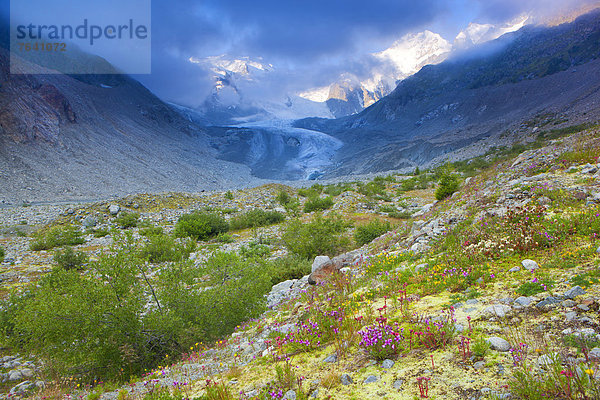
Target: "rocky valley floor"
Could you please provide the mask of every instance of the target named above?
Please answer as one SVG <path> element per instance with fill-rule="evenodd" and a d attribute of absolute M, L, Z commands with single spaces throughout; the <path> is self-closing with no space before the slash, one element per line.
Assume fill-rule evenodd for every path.
<path fill-rule="evenodd" d="M 141 194 L 112 201 L 83 204 L 0 208 L 0 248 L 5 249 L 0 269 L 2 347 L 0 374 L 2 398 L 161 399 L 368 399 L 372 398 L 501 399 L 600 399 L 600 320 L 600 242 L 600 140 L 594 128 L 536 146 L 500 150 L 467 162 L 455 163 L 412 176 L 394 175 L 367 181 L 298 189 L 276 184 L 228 192 Z M 127 242 L 144 261 L 135 277 L 143 276 L 148 288 L 158 287 L 171 266 L 181 262 L 204 272 L 182 287 L 191 295 L 218 290 L 211 264 L 214 254 L 232 254 L 245 266 L 260 265 L 272 271 L 263 304 L 233 325 L 224 327 L 218 340 L 189 327 L 192 345 L 171 354 L 161 354 L 141 372 L 117 374 L 105 382 L 77 367 L 85 362 L 59 359 L 48 347 L 34 346 L 36 325 L 45 326 L 44 336 L 56 326 L 52 321 L 36 323 L 42 311 L 24 305 L 11 315 L 11 294 L 41 296 L 47 277 L 57 272 L 86 281 L 112 282 L 102 269 L 110 254 L 118 254 Z M 181 221 L 193 212 L 219 216 L 230 227 L 184 243 Z M 154 290 L 140 289 L 147 302 L 138 318 L 153 314 Z M 72 239 L 72 256 L 65 261 L 64 238 Z M 460 185 L 437 201 L 448 182 Z M 91 339 L 82 337 L 69 345 L 74 348 Z M 293 259 L 293 268 L 275 261 Z M 122 349 L 121 361 L 133 356 Z M 183 275 L 172 275 L 170 280 L 184 280 Z M 257 208 L 268 214 L 254 215 Z M 172 260 L 164 254 L 176 253 Z"/>

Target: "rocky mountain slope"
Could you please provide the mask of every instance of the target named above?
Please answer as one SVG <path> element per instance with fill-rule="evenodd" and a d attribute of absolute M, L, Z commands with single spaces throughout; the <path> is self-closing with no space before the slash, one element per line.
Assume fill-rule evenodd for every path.
<path fill-rule="evenodd" d="M 0 200 L 5 203 L 12 202 L 97 198 L 113 195 L 144 191 L 186 190 L 197 191 L 226 186 L 238 186 L 252 181 L 247 169 L 239 165 L 218 161 L 208 144 L 207 137 L 200 126 L 182 117 L 180 113 L 161 101 L 140 84 L 129 77 L 116 75 L 91 75 L 69 76 L 60 74 L 44 75 L 44 70 L 31 64 L 28 68 L 38 68 L 40 75 L 9 75 L 9 59 L 7 50 L 0 48 Z"/>
<path fill-rule="evenodd" d="M 496 146 L 546 128 L 567 122 L 571 124 L 596 121 L 598 117 L 598 41 L 600 16 L 598 11 L 585 15 L 571 23 L 549 28 L 528 26 L 438 65 L 425 67 L 420 72 L 401 82 L 391 94 L 357 115 L 333 121 L 309 119 L 297 122 L 297 126 L 322 131 L 338 138 L 346 144 L 336 156 L 338 168 L 330 173 L 340 175 L 397 169 L 455 156 L 449 153 L 473 144 L 468 151 L 483 152 L 491 146 Z"/>
<path fill-rule="evenodd" d="M 179 357 L 165 353 L 143 376 L 121 376 L 126 384 L 91 382 L 82 376 L 51 375 L 49 367 L 33 354 L 19 353 L 6 336 L 1 368 L 5 397 L 81 397 L 109 399 L 278 399 L 321 398 L 357 399 L 381 397 L 392 399 L 434 398 L 465 399 L 599 398 L 600 392 L 600 323 L 598 316 L 600 289 L 598 236 L 600 232 L 600 145 L 597 127 L 577 132 L 581 127 L 554 133 L 553 137 L 496 150 L 485 156 L 411 176 L 393 175 L 366 182 L 301 189 L 272 185 L 224 193 L 141 195 L 87 205 L 17 207 L 0 210 L 0 246 L 5 249 L 2 278 L 3 293 L 23 290 L 30 283 L 42 282 L 51 270 L 63 275 L 49 251 L 32 251 L 30 246 L 44 236 L 26 237 L 24 233 L 41 227 L 41 234 L 53 226 L 74 226 L 84 240 L 73 247 L 91 258 L 70 276 L 95 282 L 98 271 L 108 274 L 105 249 L 131 235 L 129 248 L 147 249 L 156 234 L 164 240 L 176 232 L 177 219 L 192 211 L 211 210 L 232 223 L 248 211 L 260 209 L 282 213 L 288 221 L 261 227 L 235 229 L 228 240 L 222 236 L 200 241 L 188 261 L 202 272 L 217 250 L 237 254 L 245 266 L 267 259 L 277 260 L 302 249 L 292 246 L 287 233 L 297 217 L 306 225 L 326 219 L 353 221 L 328 239 L 341 244 L 340 237 L 353 236 L 353 242 L 312 258 L 312 268 L 268 288 L 264 293 L 269 309 L 257 318 L 228 327 L 230 334 L 209 342 L 199 332 Z M 149 261 L 142 269 L 161 297 L 162 276 L 179 262 Z M 201 283 L 185 284 L 186 297 L 217 289 L 215 281 L 204 275 Z M 331 196 L 332 203 L 324 206 L 323 218 L 303 206 Z M 441 189 L 448 189 L 447 176 L 457 180 L 458 190 L 441 201 L 435 200 Z M 22 334 L 36 323 L 36 314 L 25 314 Z M 124 224 L 131 213 L 139 213 L 139 224 Z M 10 332 L 10 318 L 0 312 L 0 323 Z M 206 319 L 219 303 L 215 297 L 206 310 Z M 132 354 L 126 350 L 119 357 L 125 364 Z M 157 312 L 150 305 L 141 315 Z M 44 324 L 45 329 L 55 329 L 55 324 Z M 24 315 L 17 309 L 9 315 Z"/>

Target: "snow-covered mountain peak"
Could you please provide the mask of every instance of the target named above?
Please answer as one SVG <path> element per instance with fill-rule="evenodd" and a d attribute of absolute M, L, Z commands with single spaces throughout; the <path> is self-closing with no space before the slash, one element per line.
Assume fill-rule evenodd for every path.
<path fill-rule="evenodd" d="M 489 41 L 494 40 L 505 34 L 519 30 L 530 20 L 530 17 L 526 15 L 522 15 L 513 20 L 501 25 L 471 23 L 456 36 L 453 45 L 453 50 L 461 50 Z"/>
<path fill-rule="evenodd" d="M 231 74 L 235 74 L 246 77 L 250 77 L 253 72 L 260 71 L 268 72 L 273 70 L 274 68 L 272 64 L 265 63 L 260 59 L 252 59 L 249 57 L 229 58 L 225 55 L 216 56 L 203 58 L 190 57 L 189 60 L 192 63 L 201 65 L 209 68 L 218 75 L 223 76 Z"/>
<path fill-rule="evenodd" d="M 391 62 L 395 67 L 398 73 L 405 75 L 413 74 L 430 61 L 447 53 L 452 49 L 452 45 L 440 35 L 427 30 L 414 34 L 407 34 L 395 42 L 387 49 L 373 55 L 382 62 Z"/>

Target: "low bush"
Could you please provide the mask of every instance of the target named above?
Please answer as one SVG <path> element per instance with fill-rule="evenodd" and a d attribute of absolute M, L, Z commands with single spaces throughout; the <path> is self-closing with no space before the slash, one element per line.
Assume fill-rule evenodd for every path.
<path fill-rule="evenodd" d="M 376 179 L 372 181 L 365 184 L 360 182 L 357 185 L 357 192 L 364 195 L 368 197 L 377 196 L 375 195 L 383 196 L 387 195 L 385 191 L 386 189 L 385 180 L 381 179 Z"/>
<path fill-rule="evenodd" d="M 323 255 L 334 256 L 341 253 L 349 248 L 350 244 L 350 239 L 343 233 L 353 224 L 344 220 L 337 215 L 333 215 L 326 217 L 319 215 L 310 222 L 306 223 L 299 220 L 293 220 L 287 226 L 283 235 L 283 240 L 286 247 L 293 253 L 307 259 L 311 259 L 318 255 Z"/>
<path fill-rule="evenodd" d="M 454 174 L 446 172 L 441 177 L 439 181 L 438 186 L 435 193 L 435 196 L 438 201 L 446 198 L 450 196 L 458 190 L 459 186 L 459 182 L 458 177 Z"/>
<path fill-rule="evenodd" d="M 234 199 L 234 197 L 233 193 L 229 190 L 224 194 L 225 199 L 232 200 Z"/>
<path fill-rule="evenodd" d="M 97 238 L 99 238 L 107 236 L 109 234 L 109 230 L 106 228 L 97 228 L 92 231 L 92 235 Z"/>
<path fill-rule="evenodd" d="M 346 183 L 340 183 L 338 184 L 330 185 L 326 186 L 323 192 L 328 195 L 334 197 L 338 196 L 342 193 L 353 189 L 353 185 Z"/>
<path fill-rule="evenodd" d="M 298 195 L 302 197 L 313 198 L 313 197 L 317 197 L 322 193 L 324 188 L 321 184 L 315 184 L 309 188 L 302 188 L 298 190 Z"/>
<path fill-rule="evenodd" d="M 267 211 L 260 209 L 255 209 L 244 213 L 232 219 L 229 224 L 231 230 L 235 230 L 265 226 L 276 224 L 284 221 L 285 217 L 282 213 L 275 211 Z"/>
<path fill-rule="evenodd" d="M 286 192 L 282 190 L 283 191 L 280 191 L 276 197 L 277 202 L 283 206 L 287 205 L 291 200 L 291 196 Z"/>
<path fill-rule="evenodd" d="M 115 221 L 121 228 L 125 229 L 135 227 L 138 225 L 140 214 L 136 213 L 134 213 L 122 212 L 115 220 Z"/>
<path fill-rule="evenodd" d="M 388 216 L 392 218 L 399 219 L 408 219 L 412 218 L 412 213 L 409 211 L 404 211 L 400 212 L 397 211 L 393 212 L 388 213 Z"/>
<path fill-rule="evenodd" d="M 528 297 L 540 293 L 544 292 L 552 288 L 555 282 L 547 278 L 541 279 L 541 280 L 537 278 L 533 278 L 531 282 L 526 282 L 519 286 L 515 291 L 519 295 Z"/>
<path fill-rule="evenodd" d="M 303 212 L 308 213 L 314 211 L 320 211 L 328 209 L 332 207 L 334 203 L 332 198 L 330 197 L 321 198 L 317 197 L 313 197 L 308 200 L 304 205 Z"/>
<path fill-rule="evenodd" d="M 5 251 L 3 247 L 0 247 L 0 264 L 4 259 L 5 255 Z"/>
<path fill-rule="evenodd" d="M 162 235 L 153 235 L 149 237 L 149 241 L 140 249 L 140 257 L 153 263 L 170 262 L 178 261 L 187 258 L 194 249 L 195 247 L 195 242 L 189 241 L 182 244 L 177 243 L 172 237 L 160 234 Z"/>
<path fill-rule="evenodd" d="M 378 237 L 392 229 L 390 222 L 386 221 L 382 221 L 375 219 L 366 224 L 357 227 L 354 234 L 354 238 L 358 246 L 361 246 L 365 244 L 369 243 Z"/>
<path fill-rule="evenodd" d="M 56 226 L 39 232 L 34 235 L 35 240 L 30 245 L 31 250 L 35 251 L 46 250 L 61 246 L 82 244 L 85 240 L 82 238 L 81 233 L 77 228 L 71 225 L 67 225 L 63 226 Z"/>
<path fill-rule="evenodd" d="M 146 237 L 159 236 L 164 234 L 163 229 L 162 227 L 149 226 L 149 227 L 144 228 L 140 229 L 139 234 Z"/>
<path fill-rule="evenodd" d="M 295 254 L 290 254 L 286 256 L 278 258 L 272 261 L 265 262 L 265 267 L 268 271 L 273 286 L 281 282 L 292 279 L 299 279 L 306 275 L 310 274 L 311 270 L 311 263 L 310 261 Z"/>
<path fill-rule="evenodd" d="M 153 277 L 151 267 L 138 256 L 140 244 L 129 234 L 118 236 L 111 253 L 100 256 L 99 260 L 88 265 L 89 274 L 81 274 L 74 270 L 56 269 L 44 276 L 23 295 L 11 296 L 0 304 L 0 328 L 9 344 L 46 360 L 57 374 L 72 376 L 83 382 L 111 379 L 117 380 L 139 374 L 162 363 L 167 355 L 174 358 L 187 351 L 196 343 L 201 341 L 208 343 L 232 332 L 237 325 L 264 312 L 265 295 L 271 287 L 271 281 L 263 266 L 246 261 L 234 254 L 216 253 L 199 267 L 188 261 L 168 263 Z"/>
<path fill-rule="evenodd" d="M 79 270 L 83 269 L 83 265 L 88 262 L 88 257 L 85 252 L 79 251 L 75 252 L 71 246 L 67 246 L 60 250 L 56 250 L 53 257 L 54 262 L 60 267 L 66 270 Z"/>
<path fill-rule="evenodd" d="M 174 234 L 177 237 L 190 237 L 199 240 L 205 240 L 211 237 L 227 232 L 229 228 L 226 220 L 217 214 L 206 212 L 195 212 L 191 214 L 186 214 L 180 217 L 175 227 Z"/>
<path fill-rule="evenodd" d="M 401 181 L 400 188 L 398 189 L 400 192 L 404 192 L 413 190 L 422 189 L 426 189 L 429 185 L 429 179 L 427 174 L 421 174 Z"/>
<path fill-rule="evenodd" d="M 251 242 L 247 247 L 243 245 L 240 249 L 240 255 L 246 259 L 255 258 L 262 258 L 269 255 L 271 252 L 270 248 L 266 245 L 258 242 Z"/>

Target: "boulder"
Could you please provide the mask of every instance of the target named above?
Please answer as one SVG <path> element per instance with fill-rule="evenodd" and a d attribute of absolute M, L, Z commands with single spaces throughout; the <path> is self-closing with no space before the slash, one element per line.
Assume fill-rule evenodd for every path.
<path fill-rule="evenodd" d="M 332 260 L 326 256 L 317 256 L 313 262 L 311 272 L 308 279 L 308 283 L 312 285 L 319 284 L 323 282 L 332 274 L 342 268 L 343 264 L 342 259 L 336 259 Z"/>
<path fill-rule="evenodd" d="M 118 214 L 120 210 L 120 206 L 116 204 L 111 204 L 108 209 L 109 213 L 114 216 Z"/>
<path fill-rule="evenodd" d="M 498 337 L 491 337 L 485 340 L 489 343 L 491 349 L 499 351 L 504 352 L 508 351 L 510 348 L 510 346 L 509 342 L 502 338 Z"/>
<path fill-rule="evenodd" d="M 523 267 L 524 268 L 529 271 L 533 271 L 539 268 L 538 264 L 534 260 L 526 259 L 521 262 L 521 263 Z"/>

